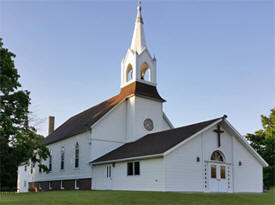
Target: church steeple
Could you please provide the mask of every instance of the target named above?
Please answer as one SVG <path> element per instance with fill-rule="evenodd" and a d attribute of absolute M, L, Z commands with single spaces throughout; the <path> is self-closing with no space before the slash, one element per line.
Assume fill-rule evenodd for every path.
<path fill-rule="evenodd" d="M 143 24 L 143 19 L 141 13 L 141 3 L 142 2 L 138 1 L 137 14 L 135 25 L 135 27 L 132 39 L 131 48 L 132 50 L 137 52 L 139 53 L 143 52 L 141 51 L 146 48 L 146 44 L 144 31 Z"/>
<path fill-rule="evenodd" d="M 143 19 L 141 13 L 141 4 L 139 0 L 137 10 L 137 16 L 135 22 L 135 26 L 131 44 L 131 46 L 128 50 L 126 56 L 121 63 L 121 87 L 128 86 L 131 82 L 138 81 L 142 83 L 151 85 L 156 86 L 156 58 L 153 59 L 150 54 L 146 45 L 143 24 Z"/>

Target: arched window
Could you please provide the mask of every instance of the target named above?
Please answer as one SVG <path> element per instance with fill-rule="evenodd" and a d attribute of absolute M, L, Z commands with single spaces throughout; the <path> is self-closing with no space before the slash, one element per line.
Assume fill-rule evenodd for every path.
<path fill-rule="evenodd" d="M 61 162 L 60 166 L 61 164 L 60 169 L 63 170 L 64 168 L 64 154 L 65 156 L 64 150 L 64 146 L 62 146 L 61 151 Z"/>
<path fill-rule="evenodd" d="M 75 146 L 75 168 L 78 168 L 79 166 L 79 146 L 78 141 Z"/>
<path fill-rule="evenodd" d="M 127 81 L 125 82 L 128 82 L 132 80 L 133 78 L 133 69 L 130 63 L 127 68 L 126 75 Z"/>
<path fill-rule="evenodd" d="M 224 157 L 222 153 L 219 151 L 214 151 L 211 156 L 211 160 L 223 162 L 224 161 Z"/>
<path fill-rule="evenodd" d="M 141 67 L 141 79 L 143 80 L 150 81 L 151 80 L 150 77 L 151 79 L 150 74 L 150 69 L 147 63 L 143 63 L 143 65 Z"/>
<path fill-rule="evenodd" d="M 50 153 L 49 160 L 49 166 L 48 167 L 49 171 L 52 171 L 52 153 Z"/>

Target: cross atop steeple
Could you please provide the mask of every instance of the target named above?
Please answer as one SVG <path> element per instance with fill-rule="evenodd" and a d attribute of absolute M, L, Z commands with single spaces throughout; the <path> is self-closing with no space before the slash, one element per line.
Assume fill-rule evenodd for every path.
<path fill-rule="evenodd" d="M 141 53 L 146 47 L 145 37 L 143 25 L 144 24 L 143 19 L 141 13 L 141 1 L 138 1 L 137 14 L 135 25 L 134 33 L 133 36 L 131 45 L 131 49 L 137 52 L 137 53 Z"/>

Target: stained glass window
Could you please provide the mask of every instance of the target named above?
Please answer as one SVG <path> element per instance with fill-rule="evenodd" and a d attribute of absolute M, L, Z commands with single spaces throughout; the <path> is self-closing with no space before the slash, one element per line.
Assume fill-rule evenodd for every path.
<path fill-rule="evenodd" d="M 216 178 L 216 165 L 211 165 L 211 178 Z"/>
<path fill-rule="evenodd" d="M 219 161 L 223 162 L 224 161 L 223 157 L 219 151 L 214 151 L 211 156 L 211 160 Z"/>
<path fill-rule="evenodd" d="M 220 175 L 221 179 L 225 179 L 226 178 L 226 174 L 225 171 L 226 173 L 225 166 L 221 166 L 220 169 Z"/>

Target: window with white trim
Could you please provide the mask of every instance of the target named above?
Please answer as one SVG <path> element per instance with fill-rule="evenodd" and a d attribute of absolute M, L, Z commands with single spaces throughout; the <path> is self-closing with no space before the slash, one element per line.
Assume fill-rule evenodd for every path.
<path fill-rule="evenodd" d="M 75 168 L 78 168 L 79 166 L 79 146 L 78 141 L 75 146 Z"/>
<path fill-rule="evenodd" d="M 49 190 L 52 190 L 52 181 L 50 181 L 49 184 Z"/>
<path fill-rule="evenodd" d="M 107 169 L 106 167 L 107 172 L 106 177 L 109 178 L 111 177 L 111 165 L 107 165 Z"/>
<path fill-rule="evenodd" d="M 64 189 L 63 180 L 61 180 L 60 187 L 60 189 Z"/>
<path fill-rule="evenodd" d="M 50 172 L 51 170 L 52 172 L 52 154 L 50 152 L 49 161 L 49 168 L 48 166 Z"/>
<path fill-rule="evenodd" d="M 65 149 L 64 151 L 64 146 L 62 146 L 61 151 L 61 160 L 60 169 L 63 170 L 64 168 L 64 159 L 65 151 L 64 153 Z"/>
<path fill-rule="evenodd" d="M 138 161 L 136 162 L 128 162 L 127 165 L 127 175 L 130 176 L 136 175 L 140 175 L 140 162 Z"/>
<path fill-rule="evenodd" d="M 75 189 L 79 189 L 79 180 L 77 179 L 75 179 Z"/>
<path fill-rule="evenodd" d="M 32 162 L 31 167 L 30 173 L 32 174 L 33 172 L 34 164 Z"/>

